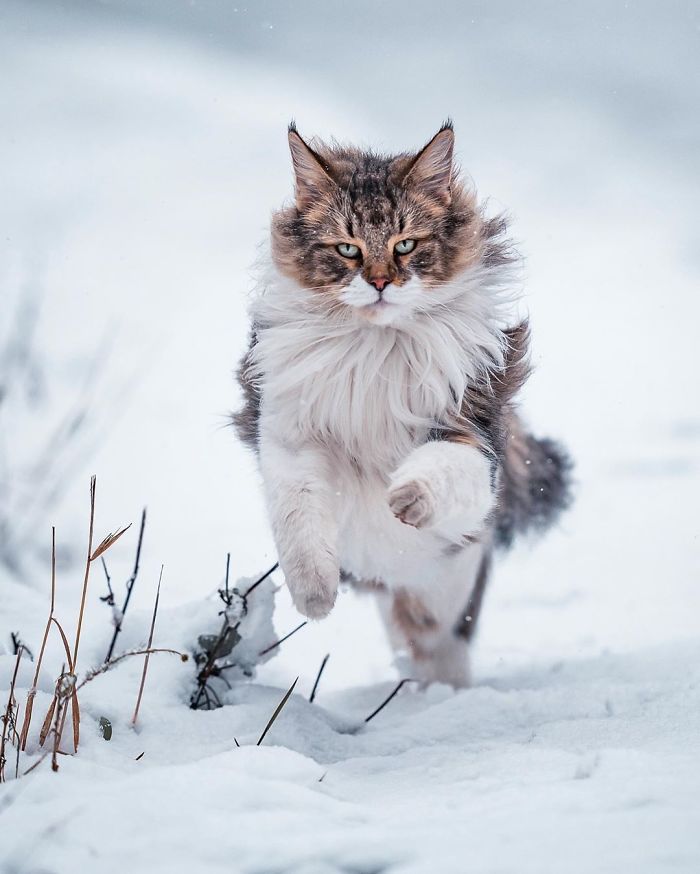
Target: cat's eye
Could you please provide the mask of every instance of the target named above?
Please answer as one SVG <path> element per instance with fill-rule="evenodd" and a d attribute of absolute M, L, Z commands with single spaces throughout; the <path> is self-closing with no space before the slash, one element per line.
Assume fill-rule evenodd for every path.
<path fill-rule="evenodd" d="M 416 245 L 416 241 L 412 239 L 405 239 L 400 241 L 395 245 L 394 250 L 396 254 L 400 255 L 404 255 L 408 254 L 413 251 Z"/>
<path fill-rule="evenodd" d="M 341 243 L 336 246 L 337 251 L 344 257 L 353 259 L 358 257 L 360 251 L 358 246 L 348 243 Z"/>

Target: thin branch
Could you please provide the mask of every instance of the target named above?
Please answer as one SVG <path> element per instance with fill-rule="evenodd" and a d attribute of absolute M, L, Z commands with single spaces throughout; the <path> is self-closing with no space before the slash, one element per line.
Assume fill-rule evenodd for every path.
<path fill-rule="evenodd" d="M 182 662 L 187 662 L 189 658 L 188 654 L 174 649 L 162 647 L 153 647 L 148 649 L 140 648 L 126 651 L 88 672 L 80 683 L 75 687 L 79 690 L 98 676 L 107 672 L 112 668 L 125 659 L 133 656 L 163 653 L 171 654 L 179 656 Z"/>
<path fill-rule="evenodd" d="M 18 632 L 11 632 L 10 635 L 12 642 L 13 649 L 12 654 L 15 656 L 21 647 L 32 662 L 34 660 L 32 652 L 26 644 L 22 641 Z"/>
<path fill-rule="evenodd" d="M 231 606 L 232 600 L 229 588 L 230 560 L 231 556 L 229 551 L 226 560 L 225 583 L 224 594 L 223 599 L 227 606 Z"/>
<path fill-rule="evenodd" d="M 265 655 L 276 648 L 280 645 L 287 640 L 307 624 L 308 624 L 308 620 L 305 620 L 298 626 L 286 635 L 269 646 L 263 650 L 257 655 L 260 657 Z"/>
<path fill-rule="evenodd" d="M 114 593 L 111 586 L 111 578 L 104 558 L 102 555 L 100 558 L 103 569 L 105 575 L 108 592 L 108 596 L 100 596 L 100 600 L 106 603 L 111 607 L 115 607 L 115 602 Z"/>
<path fill-rule="evenodd" d="M 148 652 L 145 657 L 142 676 L 135 708 L 132 720 L 132 727 L 135 726 L 137 721 L 143 693 L 147 674 L 150 657 L 150 652 Z M 156 595 L 154 605 L 147 647 L 149 651 L 152 647 L 153 637 L 158 609 L 163 570 L 163 564 L 161 566 Z"/>
<path fill-rule="evenodd" d="M 365 723 L 370 722 L 383 709 L 387 706 L 405 684 L 411 682 L 416 682 L 410 678 L 406 678 L 401 680 L 393 690 L 386 698 L 370 715 L 365 718 Z"/>
<path fill-rule="evenodd" d="M 323 659 L 318 672 L 309 698 L 309 702 L 313 703 L 315 699 L 320 680 L 325 669 L 327 663 L 330 657 L 330 653 L 325 655 Z"/>
<path fill-rule="evenodd" d="M 246 598 L 263 582 L 279 567 L 279 562 L 276 562 L 272 567 L 250 586 L 244 594 L 243 597 Z"/>
<path fill-rule="evenodd" d="M 297 683 L 299 678 L 297 677 L 277 706 L 264 729 L 257 742 L 257 746 L 261 745 L 266 735 L 274 723 L 290 697 Z"/>
<path fill-rule="evenodd" d="M 124 602 L 119 617 L 118 621 L 115 625 L 115 629 L 105 659 L 105 663 L 109 663 L 112 658 L 119 633 L 121 632 L 124 618 L 139 571 L 141 551 L 142 547 L 146 520 L 146 507 L 142 512 L 134 566 L 130 577 L 126 584 L 126 593 Z"/>

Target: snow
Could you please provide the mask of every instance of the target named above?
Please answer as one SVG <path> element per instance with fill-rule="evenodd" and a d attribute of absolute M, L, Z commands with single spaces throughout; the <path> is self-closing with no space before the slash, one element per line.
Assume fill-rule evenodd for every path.
<path fill-rule="evenodd" d="M 577 459 L 577 506 L 542 543 L 522 545 L 499 564 L 483 616 L 470 691 L 406 686 L 370 723 L 363 723 L 399 679 L 370 602 L 344 591 L 330 619 L 303 627 L 248 679 L 221 690 L 226 706 L 209 712 L 189 710 L 197 666 L 166 653 L 152 656 L 137 728 L 130 727 L 144 661 L 135 656 L 83 687 L 81 750 L 0 787 L 0 872 L 61 874 L 95 867 L 104 872 L 393 872 L 696 872 L 700 867 L 700 556 L 696 505 L 700 478 L 700 398 L 695 336 L 700 315 L 698 240 L 697 12 L 680 5 L 669 15 L 652 3 L 533 4 L 526 17 L 515 3 L 463 6 L 445 1 L 426 26 L 421 4 L 356 4 L 351 17 L 313 2 L 232 8 L 220 3 L 30 5 L 6 1 L 0 5 L 1 337 L 9 330 L 4 317 L 32 287 L 44 293 L 38 340 L 44 405 L 2 420 L 4 458 L 30 464 L 82 383 L 96 350 L 109 348 L 92 405 L 90 437 L 57 473 L 66 484 L 51 507 L 22 512 L 26 483 L 15 481 L 4 499 L 17 519 L 23 573 L 0 568 L 0 701 L 4 702 L 15 660 L 8 650 L 13 630 L 37 652 L 48 608 L 50 524 L 75 563 L 59 562 L 58 613 L 72 639 L 79 601 L 90 473 L 98 473 L 96 539 L 149 511 L 142 566 L 119 646 L 145 644 L 160 565 L 166 565 L 154 645 L 192 651 L 200 634 L 219 632 L 225 553 L 231 552 L 232 578 L 254 578 L 275 563 L 253 460 L 220 425 L 237 398 L 230 374 L 245 343 L 250 266 L 272 209 L 290 193 L 284 126 L 294 116 L 301 130 L 399 150 L 425 141 L 448 113 L 455 119 L 461 161 L 496 207 L 508 206 L 526 259 L 524 289 L 533 325 L 537 369 L 523 403 L 536 430 L 563 438 Z M 78 667 L 80 675 L 103 659 L 112 631 L 100 567 L 92 577 Z M 60 643 L 52 636 L 37 693 L 33 732 L 21 772 L 38 760 L 36 736 L 62 662 Z M 136 523 L 106 555 L 119 605 L 137 540 Z M 281 637 L 301 622 L 282 587 L 277 594 L 276 633 Z M 295 677 L 298 686 L 261 746 L 254 744 Z M 34 669 L 27 660 L 21 668 L 17 697 L 23 707 Z M 307 699 L 325 653 L 332 653 L 312 706 Z M 379 52 L 366 40 L 366 25 L 385 40 Z M 109 743 L 98 732 L 101 715 L 114 725 Z"/>

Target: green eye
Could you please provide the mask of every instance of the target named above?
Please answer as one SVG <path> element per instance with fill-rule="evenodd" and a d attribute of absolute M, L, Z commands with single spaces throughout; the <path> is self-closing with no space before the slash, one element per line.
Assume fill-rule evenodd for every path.
<path fill-rule="evenodd" d="M 408 254 L 413 251 L 416 245 L 416 241 L 412 239 L 405 239 L 400 241 L 395 245 L 394 250 L 396 254 L 400 255 L 404 255 Z"/>
<path fill-rule="evenodd" d="M 341 243 L 336 246 L 337 251 L 344 257 L 353 259 L 358 257 L 360 251 L 358 246 L 348 243 Z"/>

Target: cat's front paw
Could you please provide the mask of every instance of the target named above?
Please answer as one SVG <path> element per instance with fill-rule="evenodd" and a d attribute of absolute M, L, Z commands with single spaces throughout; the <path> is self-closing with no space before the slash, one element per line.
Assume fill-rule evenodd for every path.
<path fill-rule="evenodd" d="M 418 528 L 430 527 L 435 518 L 436 500 L 427 483 L 418 479 L 410 479 L 406 481 L 397 481 L 393 483 L 388 492 L 388 500 L 389 506 L 395 517 L 405 524 Z"/>
<path fill-rule="evenodd" d="M 339 578 L 338 560 L 329 552 L 320 552 L 313 555 L 307 554 L 299 556 L 294 560 L 282 563 L 285 577 L 294 605 L 299 612 L 310 619 L 323 619 L 330 613 L 336 601 Z"/>

